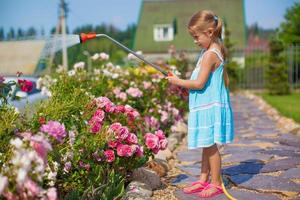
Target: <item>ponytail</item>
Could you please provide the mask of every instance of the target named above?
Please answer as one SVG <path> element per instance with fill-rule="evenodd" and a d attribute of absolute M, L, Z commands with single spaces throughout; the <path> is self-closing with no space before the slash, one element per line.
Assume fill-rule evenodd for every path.
<path fill-rule="evenodd" d="M 227 51 L 224 44 L 223 45 L 222 36 L 222 31 L 223 25 L 221 24 L 223 24 L 221 19 L 215 15 L 214 16 L 214 20 L 216 25 L 213 36 L 214 36 L 214 38 L 218 40 L 218 44 L 219 43 L 221 48 L 221 52 L 223 56 L 224 60 L 226 60 L 227 56 Z"/>

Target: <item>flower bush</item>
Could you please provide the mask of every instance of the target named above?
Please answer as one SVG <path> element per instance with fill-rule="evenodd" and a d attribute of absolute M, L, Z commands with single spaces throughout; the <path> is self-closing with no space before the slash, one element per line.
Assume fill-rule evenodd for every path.
<path fill-rule="evenodd" d="M 80 199 L 112 199 L 121 197 L 130 175 L 133 170 L 143 165 L 158 152 L 167 148 L 168 143 L 166 136 L 171 134 L 171 127 L 182 120 L 187 104 L 181 100 L 185 98 L 181 89 L 169 86 L 164 77 L 148 66 L 142 65 L 138 68 L 119 66 L 109 62 L 109 55 L 100 52 L 92 57 L 97 66 L 92 73 L 88 73 L 83 62 L 76 63 L 71 71 L 66 71 L 59 67 L 56 74 L 41 77 L 37 83 L 37 87 L 50 98 L 38 104 L 30 117 L 15 113 L 13 108 L 6 104 L 0 105 L 2 115 L 6 111 L 5 119 L 10 120 L 12 124 L 6 125 L 0 124 L 1 133 L 10 133 L 10 137 L 6 139 L 7 145 L 1 158 L 0 177 L 0 196 L 9 199 Z M 15 161 L 17 157 L 23 159 L 27 158 L 25 166 Z M 30 89 L 31 85 L 25 82 L 19 81 L 23 88 Z"/>

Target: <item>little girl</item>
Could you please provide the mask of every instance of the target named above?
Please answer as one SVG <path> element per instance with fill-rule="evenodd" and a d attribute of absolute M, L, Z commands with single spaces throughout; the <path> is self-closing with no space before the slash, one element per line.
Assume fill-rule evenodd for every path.
<path fill-rule="evenodd" d="M 234 138 L 234 127 L 233 114 L 231 106 L 228 86 L 229 80 L 224 61 L 226 57 L 225 48 L 221 41 L 222 27 L 222 21 L 212 11 L 203 10 L 194 14 L 190 20 L 188 26 L 188 30 L 197 45 L 203 48 L 195 68 L 191 76 L 190 80 L 184 80 L 179 78 L 173 74 L 167 78 L 170 83 L 189 89 L 189 107 L 188 130 L 188 148 L 193 149 L 203 147 L 201 171 L 200 179 L 184 189 L 184 193 L 192 193 L 199 192 L 200 198 L 209 198 L 217 195 L 223 193 L 221 185 L 221 159 L 217 144 L 224 144 L 232 142 Z M 209 178 L 209 174 L 211 174 L 211 180 L 209 184 Z"/>

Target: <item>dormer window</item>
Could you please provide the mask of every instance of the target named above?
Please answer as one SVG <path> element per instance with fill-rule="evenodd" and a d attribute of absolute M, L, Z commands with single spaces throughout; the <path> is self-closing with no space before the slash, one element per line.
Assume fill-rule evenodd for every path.
<path fill-rule="evenodd" d="M 154 25 L 154 41 L 160 42 L 161 41 L 172 41 L 174 38 L 174 30 L 172 24 L 160 24 L 158 25 Z"/>

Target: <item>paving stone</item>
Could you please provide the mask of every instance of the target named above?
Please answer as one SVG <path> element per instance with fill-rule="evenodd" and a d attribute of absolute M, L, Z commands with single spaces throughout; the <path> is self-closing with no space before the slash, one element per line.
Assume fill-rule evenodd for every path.
<path fill-rule="evenodd" d="M 175 166 L 177 167 L 181 170 L 193 176 L 199 176 L 200 174 L 201 168 L 200 164 L 195 164 L 191 165 L 179 165 Z"/>
<path fill-rule="evenodd" d="M 230 195 L 237 199 L 242 200 L 256 200 L 254 199 L 261 200 L 277 200 L 281 199 L 276 196 L 271 194 L 261 194 L 237 189 L 235 188 L 233 189 L 226 190 L 230 193 Z M 197 196 L 197 192 L 196 194 L 188 194 L 190 195 L 184 194 L 182 190 L 179 189 L 174 192 L 174 193 L 176 197 L 180 200 L 197 200 L 202 199 Z M 226 196 L 223 194 L 213 198 L 215 200 L 227 200 Z"/>
<path fill-rule="evenodd" d="M 202 149 L 198 148 L 200 149 L 196 149 L 187 151 L 182 151 L 177 153 L 177 159 L 184 162 L 200 162 L 202 159 Z"/>
<path fill-rule="evenodd" d="M 279 144 L 271 148 L 268 148 L 268 150 L 291 150 L 295 152 L 300 152 L 300 148 L 298 147 L 292 146 L 288 146 Z"/>
<path fill-rule="evenodd" d="M 171 182 L 172 185 L 185 184 L 186 184 L 197 181 L 199 179 L 196 177 L 184 174 L 180 174 L 176 176 Z"/>
<path fill-rule="evenodd" d="M 245 146 L 247 147 L 231 146 L 225 146 L 223 150 L 222 149 L 221 154 L 234 154 L 238 152 L 241 153 L 251 152 L 262 150 L 262 149 L 258 147 L 248 146 L 249 147 Z"/>
<path fill-rule="evenodd" d="M 288 169 L 292 168 L 296 167 L 295 166 L 300 164 L 300 157 L 295 157 L 297 158 L 289 158 L 277 160 L 272 161 L 264 165 L 262 169 L 261 168 L 261 172 L 274 172 Z"/>
<path fill-rule="evenodd" d="M 222 173 L 225 174 L 232 176 L 234 175 L 243 174 L 258 174 L 262 168 L 264 164 L 258 162 L 254 162 L 254 159 L 253 162 L 246 163 L 242 163 L 237 165 L 231 166 L 227 166 L 222 168 Z"/>
<path fill-rule="evenodd" d="M 292 134 L 288 134 L 290 133 L 286 134 L 282 134 L 284 135 L 280 136 L 279 141 L 280 144 L 291 146 L 298 147 L 299 149 L 300 145 L 300 138 Z"/>
<path fill-rule="evenodd" d="M 253 175 L 249 174 L 237 174 L 239 175 L 234 175 L 230 177 L 231 181 L 232 181 L 236 184 L 239 185 L 251 179 L 254 175 L 252 174 Z"/>
<path fill-rule="evenodd" d="M 236 177 L 231 177 L 232 181 L 240 181 L 240 182 L 242 182 L 237 185 L 240 186 L 251 189 L 260 190 L 268 190 L 285 191 L 300 192 L 300 188 L 299 185 L 288 179 L 279 177 L 262 175 L 255 175 L 251 177 L 248 176 L 250 175 L 239 175 Z M 241 176 L 243 176 L 244 180 L 243 182 Z M 234 178 L 238 178 L 238 180 L 236 179 Z"/>
<path fill-rule="evenodd" d="M 227 163 L 243 162 L 247 162 L 248 160 L 254 160 L 252 159 L 264 161 L 270 160 L 273 156 L 274 155 L 262 154 L 250 152 L 238 152 L 237 150 L 237 152 L 226 158 L 222 159 L 222 162 Z M 251 162 L 253 161 L 249 161 Z"/>
<path fill-rule="evenodd" d="M 256 127 L 252 127 L 253 131 L 260 135 L 261 134 L 275 133 L 279 133 L 277 132 L 279 131 L 274 128 L 270 128 Z"/>
<path fill-rule="evenodd" d="M 254 152 L 265 154 L 276 155 L 284 157 L 286 156 L 291 157 L 300 157 L 300 152 L 296 152 L 292 150 L 284 150 L 280 149 L 277 149 L 273 150 L 255 150 Z"/>
<path fill-rule="evenodd" d="M 300 179 L 300 168 L 291 168 L 293 169 L 289 169 L 281 174 L 280 177 L 285 178 L 293 179 L 296 178 Z"/>

